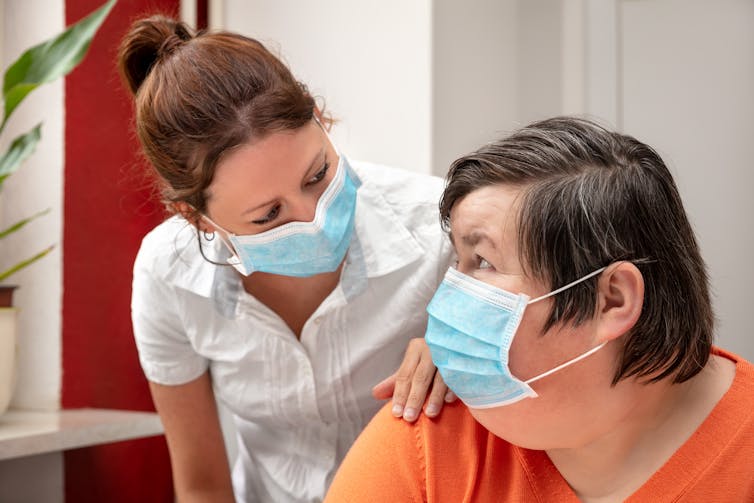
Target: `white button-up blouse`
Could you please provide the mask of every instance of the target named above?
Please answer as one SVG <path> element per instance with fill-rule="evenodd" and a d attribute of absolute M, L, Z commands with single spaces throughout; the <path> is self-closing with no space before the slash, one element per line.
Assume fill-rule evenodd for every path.
<path fill-rule="evenodd" d="M 335 471 L 354 439 L 382 404 L 371 396 L 371 388 L 398 368 L 411 337 L 423 337 L 427 322 L 426 307 L 452 259 L 452 248 L 439 223 L 438 204 L 443 185 L 442 179 L 355 161 L 351 164 L 362 183 L 357 194 L 355 230 L 338 286 L 306 321 L 299 340 L 274 312 L 243 290 L 240 279 L 232 268 L 215 266 L 201 257 L 195 230 L 184 220 L 176 216 L 159 225 L 145 237 L 134 265 L 132 308 L 133 327 L 141 364 L 148 380 L 171 386 L 191 381 L 209 369 L 216 397 L 232 412 L 238 433 L 238 456 L 232 474 L 237 501 L 292 502 L 320 502 Z M 228 255 L 217 240 L 201 242 L 207 257 L 222 263 Z"/>

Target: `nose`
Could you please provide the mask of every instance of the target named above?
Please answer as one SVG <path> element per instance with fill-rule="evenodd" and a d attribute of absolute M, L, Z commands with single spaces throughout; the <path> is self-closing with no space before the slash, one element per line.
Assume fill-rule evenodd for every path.
<path fill-rule="evenodd" d="M 310 194 L 305 194 L 301 193 L 288 200 L 288 216 L 290 221 L 310 222 L 314 220 L 317 204 L 320 197 L 314 197 Z"/>

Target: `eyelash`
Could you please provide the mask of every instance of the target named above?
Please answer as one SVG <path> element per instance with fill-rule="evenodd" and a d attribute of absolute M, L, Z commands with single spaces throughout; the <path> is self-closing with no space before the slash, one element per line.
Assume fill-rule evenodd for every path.
<path fill-rule="evenodd" d="M 330 165 L 329 161 L 326 161 L 320 171 L 314 175 L 306 185 L 309 186 L 314 185 L 322 181 L 325 177 L 329 169 Z"/>
<path fill-rule="evenodd" d="M 315 185 L 321 182 L 325 177 L 330 166 L 330 162 L 326 161 L 323 166 L 321 170 L 314 175 L 306 184 L 306 186 L 310 186 Z M 264 218 L 252 221 L 252 223 L 259 225 L 263 225 L 268 223 L 275 219 L 278 215 L 280 211 L 280 205 L 275 205 L 270 211 Z"/>
<path fill-rule="evenodd" d="M 278 216 L 280 209 L 280 205 L 278 204 L 273 207 L 270 211 L 264 218 L 251 221 L 255 224 L 262 225 L 268 223 Z"/>

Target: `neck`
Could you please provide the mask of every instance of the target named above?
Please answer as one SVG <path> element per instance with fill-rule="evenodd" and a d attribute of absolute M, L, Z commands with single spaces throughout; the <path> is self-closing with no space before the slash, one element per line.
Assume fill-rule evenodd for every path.
<path fill-rule="evenodd" d="M 241 278 L 245 291 L 253 296 L 273 311 L 282 319 L 295 335 L 299 338 L 304 325 L 319 306 L 335 288 L 338 284 L 342 268 L 342 263 L 335 271 L 316 275 L 309 277 L 293 277 L 264 273 L 255 273 Z"/>
<path fill-rule="evenodd" d="M 628 395 L 632 398 L 627 405 L 624 416 L 612 424 L 603 426 L 603 432 L 585 445 L 575 448 L 548 450 L 547 454 L 562 475 L 582 501 L 592 503 L 623 501 L 643 485 L 681 446 L 703 422 L 731 384 L 735 370 L 731 362 L 725 360 L 729 365 L 707 365 L 700 374 L 681 384 L 662 382 L 651 384 L 623 383 L 633 388 Z"/>

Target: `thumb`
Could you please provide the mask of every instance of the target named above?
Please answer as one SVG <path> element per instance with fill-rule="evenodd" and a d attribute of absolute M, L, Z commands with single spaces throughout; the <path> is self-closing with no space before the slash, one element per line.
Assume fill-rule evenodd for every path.
<path fill-rule="evenodd" d="M 396 379 L 395 374 L 393 374 L 382 381 L 376 385 L 372 389 L 372 394 L 375 399 L 381 400 L 388 399 L 392 397 L 394 391 Z"/>

